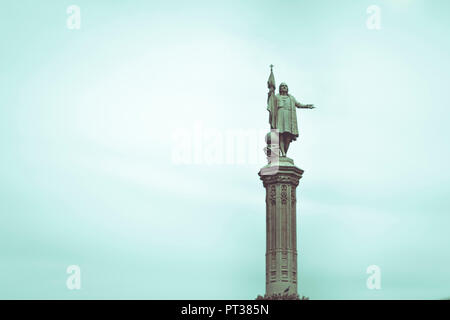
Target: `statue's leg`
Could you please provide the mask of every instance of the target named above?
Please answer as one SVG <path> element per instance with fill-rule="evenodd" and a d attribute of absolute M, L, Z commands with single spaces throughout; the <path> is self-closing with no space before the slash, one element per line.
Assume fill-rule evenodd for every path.
<path fill-rule="evenodd" d="M 284 144 L 285 135 L 284 133 L 280 133 L 279 136 L 279 143 L 281 154 L 282 156 L 286 156 L 285 143 Z"/>
<path fill-rule="evenodd" d="M 291 140 L 291 138 L 289 134 L 287 134 L 289 133 L 285 134 L 283 138 L 284 138 L 284 144 L 285 154 L 287 153 Z"/>

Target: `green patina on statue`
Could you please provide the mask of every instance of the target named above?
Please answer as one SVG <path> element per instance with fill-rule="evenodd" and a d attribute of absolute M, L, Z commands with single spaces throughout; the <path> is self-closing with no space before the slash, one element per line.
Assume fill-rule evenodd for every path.
<path fill-rule="evenodd" d="M 276 139 L 272 133 L 268 139 L 273 141 L 267 142 L 270 144 L 279 144 L 279 152 L 281 152 L 281 156 L 285 157 L 290 143 L 296 140 L 299 135 L 296 111 L 296 107 L 299 108 L 313 109 L 315 107 L 311 104 L 304 105 L 298 102 L 293 96 L 288 93 L 288 87 L 286 83 L 281 83 L 279 87 L 279 94 L 275 94 L 275 80 L 272 69 L 274 65 L 270 65 L 271 70 L 268 82 L 269 93 L 268 94 L 267 109 L 269 112 L 269 121 L 272 132 L 276 132 L 278 135 L 277 139 Z M 279 140 L 275 142 L 273 140 Z M 270 151 L 274 152 L 273 149 Z"/>

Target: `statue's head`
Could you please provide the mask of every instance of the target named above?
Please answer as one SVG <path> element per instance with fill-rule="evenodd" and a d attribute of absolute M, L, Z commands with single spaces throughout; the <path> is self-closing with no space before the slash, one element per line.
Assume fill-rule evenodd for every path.
<path fill-rule="evenodd" d="M 287 94 L 288 92 L 288 85 L 286 83 L 282 82 L 279 86 L 279 93 L 281 94 L 285 94 L 283 93 Z"/>

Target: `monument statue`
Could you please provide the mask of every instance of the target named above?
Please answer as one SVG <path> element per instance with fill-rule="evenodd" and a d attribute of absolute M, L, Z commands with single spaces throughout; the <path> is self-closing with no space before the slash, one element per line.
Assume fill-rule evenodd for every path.
<path fill-rule="evenodd" d="M 256 299 L 300 299 L 298 292 L 297 243 L 297 199 L 296 190 L 304 171 L 294 165 L 294 160 L 285 156 L 291 142 L 296 140 L 299 135 L 296 112 L 296 108 L 304 108 L 313 109 L 313 105 L 308 104 L 304 105 L 299 103 L 293 96 L 288 93 L 288 86 L 283 82 L 279 87 L 279 94 L 275 94 L 275 81 L 271 64 L 270 76 L 268 82 L 269 91 L 267 105 L 271 130 L 266 136 L 267 146 L 265 150 L 269 162 L 258 173 L 266 191 L 266 290 L 264 297 L 260 296 Z"/>
<path fill-rule="evenodd" d="M 288 93 L 288 87 L 286 83 L 281 83 L 279 87 L 279 94 L 275 94 L 275 81 L 273 73 L 273 65 L 269 65 L 271 69 L 268 81 L 269 94 L 268 92 L 267 109 L 269 112 L 269 122 L 272 131 L 276 130 L 278 135 L 279 151 L 281 152 L 281 156 L 285 157 L 291 142 L 296 140 L 299 135 L 296 112 L 296 108 L 312 109 L 315 107 L 311 104 L 300 104 L 293 96 Z"/>

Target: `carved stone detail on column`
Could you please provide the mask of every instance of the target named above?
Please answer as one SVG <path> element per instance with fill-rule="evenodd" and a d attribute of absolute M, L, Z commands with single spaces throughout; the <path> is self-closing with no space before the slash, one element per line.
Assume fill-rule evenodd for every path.
<path fill-rule="evenodd" d="M 282 184 L 281 187 L 281 200 L 283 205 L 285 205 L 287 201 L 287 186 L 286 184 Z"/>
<path fill-rule="evenodd" d="M 270 188 L 270 200 L 272 205 L 275 205 L 276 197 L 276 190 L 275 185 L 271 185 Z"/>

